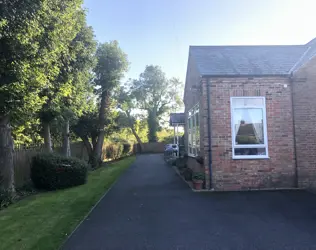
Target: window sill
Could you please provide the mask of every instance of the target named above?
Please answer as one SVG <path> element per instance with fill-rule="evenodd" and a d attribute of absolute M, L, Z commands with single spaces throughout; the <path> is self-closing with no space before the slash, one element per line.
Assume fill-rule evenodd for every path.
<path fill-rule="evenodd" d="M 238 159 L 245 160 L 249 160 L 264 159 L 270 159 L 270 157 L 265 155 L 263 156 L 257 155 L 253 155 L 255 156 L 233 156 L 232 159 L 235 160 L 240 160 Z"/>
<path fill-rule="evenodd" d="M 187 155 L 192 158 L 195 158 L 199 155 L 190 154 Z"/>

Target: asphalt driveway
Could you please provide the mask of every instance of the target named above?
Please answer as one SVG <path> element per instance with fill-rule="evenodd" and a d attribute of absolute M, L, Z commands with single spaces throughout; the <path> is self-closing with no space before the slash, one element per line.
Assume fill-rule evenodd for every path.
<path fill-rule="evenodd" d="M 209 249 L 266 249 L 270 250 L 279 249 L 316 249 L 316 195 L 301 191 L 208 193 L 193 193 L 171 168 L 165 165 L 161 155 L 143 155 L 137 157 L 136 163 L 126 172 L 64 245 L 63 250 L 70 250 L 80 249 L 89 250 L 115 250 L 153 249 L 162 250 L 177 249 L 181 250 L 188 249 L 192 250 Z"/>

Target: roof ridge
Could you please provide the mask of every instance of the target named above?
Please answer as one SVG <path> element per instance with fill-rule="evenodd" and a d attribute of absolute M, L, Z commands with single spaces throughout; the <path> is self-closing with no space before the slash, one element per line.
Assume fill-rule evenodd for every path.
<path fill-rule="evenodd" d="M 298 67 L 297 67 L 305 58 L 311 48 L 310 46 L 309 46 L 299 59 L 293 66 L 289 71 L 288 73 L 290 74 L 295 71 L 296 71 Z"/>

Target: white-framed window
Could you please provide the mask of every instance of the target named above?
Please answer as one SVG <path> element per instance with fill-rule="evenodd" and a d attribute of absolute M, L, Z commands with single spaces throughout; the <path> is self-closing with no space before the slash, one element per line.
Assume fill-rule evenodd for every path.
<path fill-rule="evenodd" d="M 198 104 L 193 107 L 193 108 L 189 110 L 188 115 L 188 155 L 192 156 L 196 156 L 199 155 L 200 151 L 200 128 L 199 109 L 199 104 Z"/>
<path fill-rule="evenodd" d="M 268 158 L 268 144 L 267 131 L 266 112 L 266 108 L 265 97 L 259 97 L 231 97 L 231 116 L 232 138 L 232 153 L 233 159 L 253 159 Z"/>

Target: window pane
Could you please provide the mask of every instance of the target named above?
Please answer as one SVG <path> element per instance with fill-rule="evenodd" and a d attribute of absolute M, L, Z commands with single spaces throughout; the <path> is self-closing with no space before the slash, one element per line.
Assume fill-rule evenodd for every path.
<path fill-rule="evenodd" d="M 235 148 L 234 150 L 235 156 L 242 155 L 266 155 L 266 149 L 264 148 Z"/>
<path fill-rule="evenodd" d="M 188 120 L 188 127 L 191 128 L 192 128 L 191 123 L 192 118 L 190 117 Z"/>
<path fill-rule="evenodd" d="M 264 144 L 263 120 L 263 110 L 260 108 L 236 108 L 233 112 L 234 119 L 235 135 L 235 144 L 241 145 L 248 144 Z"/>
<path fill-rule="evenodd" d="M 200 148 L 199 145 L 196 149 L 196 155 L 200 155 Z"/>
<path fill-rule="evenodd" d="M 196 126 L 199 126 L 199 113 L 196 113 L 195 116 Z"/>
<path fill-rule="evenodd" d="M 195 144 L 198 148 L 200 145 L 200 128 L 198 127 L 196 127 L 196 144 Z"/>
<path fill-rule="evenodd" d="M 195 155 L 196 155 L 196 148 L 194 148 L 196 147 L 192 148 L 192 154 Z"/>
<path fill-rule="evenodd" d="M 233 106 L 259 106 L 259 107 L 264 105 L 264 101 L 263 98 L 233 98 L 232 101 Z"/>

